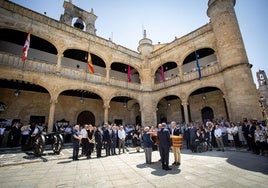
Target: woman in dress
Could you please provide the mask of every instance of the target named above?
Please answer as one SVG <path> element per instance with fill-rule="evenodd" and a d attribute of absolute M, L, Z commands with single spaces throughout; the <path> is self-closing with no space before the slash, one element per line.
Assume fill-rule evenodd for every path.
<path fill-rule="evenodd" d="M 234 139 L 234 146 L 237 147 L 239 146 L 238 129 L 238 126 L 233 122 L 229 123 L 231 124 L 233 139 Z"/>
<path fill-rule="evenodd" d="M 238 135 L 240 143 L 240 146 L 246 146 L 247 145 L 246 140 L 244 136 L 243 129 L 243 124 L 240 122 L 238 122 L 239 126 L 238 124 Z"/>
<path fill-rule="evenodd" d="M 233 129 L 232 125 L 230 124 L 232 123 L 227 123 L 229 124 L 225 123 L 229 126 L 227 128 L 228 140 L 229 142 L 231 147 L 235 146 L 234 145 Z"/>
<path fill-rule="evenodd" d="M 91 155 L 94 149 L 94 142 L 95 144 L 94 137 L 94 129 L 92 125 L 90 123 L 87 130 L 88 138 L 89 146 L 88 157 L 89 158 L 91 158 Z"/>

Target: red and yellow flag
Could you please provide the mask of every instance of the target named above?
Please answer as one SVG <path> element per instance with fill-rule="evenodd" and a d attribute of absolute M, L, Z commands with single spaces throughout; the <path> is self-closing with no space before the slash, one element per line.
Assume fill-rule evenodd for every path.
<path fill-rule="evenodd" d="M 94 67 L 93 66 L 91 57 L 90 52 L 88 52 L 88 56 L 87 63 L 89 71 L 89 72 L 93 74 L 94 72 Z"/>
<path fill-rule="evenodd" d="M 23 48 L 22 60 L 24 63 L 27 58 L 28 51 L 30 46 L 30 31 L 28 34 Z"/>

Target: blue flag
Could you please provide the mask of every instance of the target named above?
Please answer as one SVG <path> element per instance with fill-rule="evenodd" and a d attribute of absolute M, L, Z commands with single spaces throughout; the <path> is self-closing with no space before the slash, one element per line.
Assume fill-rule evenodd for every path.
<path fill-rule="evenodd" d="M 199 56 L 195 50 L 196 65 L 198 73 L 199 78 L 200 80 L 202 76 L 201 75 L 201 70 L 199 65 L 199 61 L 198 60 Z"/>

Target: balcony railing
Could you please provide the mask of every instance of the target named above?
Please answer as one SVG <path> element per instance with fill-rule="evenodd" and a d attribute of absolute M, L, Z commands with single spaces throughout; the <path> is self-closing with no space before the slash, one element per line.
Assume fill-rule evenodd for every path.
<path fill-rule="evenodd" d="M 39 72 L 50 74 L 56 74 L 63 77 L 68 78 L 99 84 L 106 84 L 106 77 L 100 75 L 87 73 L 86 71 L 79 69 L 73 69 L 66 67 L 62 66 L 58 71 L 57 69 L 57 65 L 55 64 L 51 64 L 44 61 L 28 59 L 25 63 L 21 60 L 21 57 L 1 52 L 0 53 L 0 64 L 19 69 L 28 71 Z M 141 88 L 139 83 L 131 83 L 124 81 L 112 78 L 110 78 L 109 86 L 110 85 L 111 85 L 124 88 L 136 90 L 140 90 L 140 88 Z"/>
<path fill-rule="evenodd" d="M 119 80 L 111 77 L 109 83 L 107 83 L 107 78 L 101 75 L 87 73 L 85 70 L 77 69 L 73 69 L 66 67 L 62 66 L 58 71 L 56 64 L 51 64 L 45 61 L 28 59 L 25 63 L 20 59 L 22 58 L 15 55 L 9 54 L 0 51 L 0 64 L 19 69 L 29 71 L 45 73 L 50 74 L 56 74 L 63 77 L 68 78 L 99 84 L 110 85 L 127 89 L 137 90 L 138 91 L 142 89 L 141 85 L 140 83 L 130 82 Z M 153 86 L 153 90 L 157 90 L 172 86 L 177 85 L 181 83 L 193 80 L 198 79 L 198 75 L 197 71 L 192 71 L 194 72 L 184 73 L 181 78 L 179 77 L 175 77 L 165 81 L 166 82 L 157 83 Z M 202 77 L 214 74 L 220 71 L 217 62 L 214 62 L 201 70 Z"/>

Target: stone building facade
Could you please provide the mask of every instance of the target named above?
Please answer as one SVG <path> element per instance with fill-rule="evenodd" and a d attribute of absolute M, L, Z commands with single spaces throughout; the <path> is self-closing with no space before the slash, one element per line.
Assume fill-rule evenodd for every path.
<path fill-rule="evenodd" d="M 143 38 L 139 41 L 138 52 L 131 50 L 96 35 L 95 22 L 97 17 L 92 10 L 88 12 L 77 7 L 70 2 L 65 1 L 63 6 L 65 10 L 58 21 L 8 1 L 0 0 L 0 29 L 1 33 L 0 46 L 0 102 L 5 104 L 7 108 L 0 113 L 0 119 L 19 119 L 24 123 L 42 118 L 43 123 L 47 123 L 50 132 L 54 123 L 63 119 L 72 124 L 88 122 L 95 125 L 110 122 L 129 124 L 155 125 L 159 122 L 176 120 L 177 122 L 202 121 L 206 119 L 218 119 L 223 118 L 238 121 L 245 117 L 262 118 L 261 111 L 258 101 L 258 94 L 254 82 L 234 9 L 235 0 L 209 0 L 207 12 L 210 22 L 186 35 L 169 43 L 156 45 L 147 37 L 145 31 Z M 28 32 L 31 32 L 31 42 L 26 63 L 21 60 L 22 48 Z M 87 69 L 87 54 L 90 50 L 95 73 L 91 75 Z M 131 72 L 131 83 L 127 77 L 129 67 Z M 76 18 L 78 28 L 72 25 Z"/>

